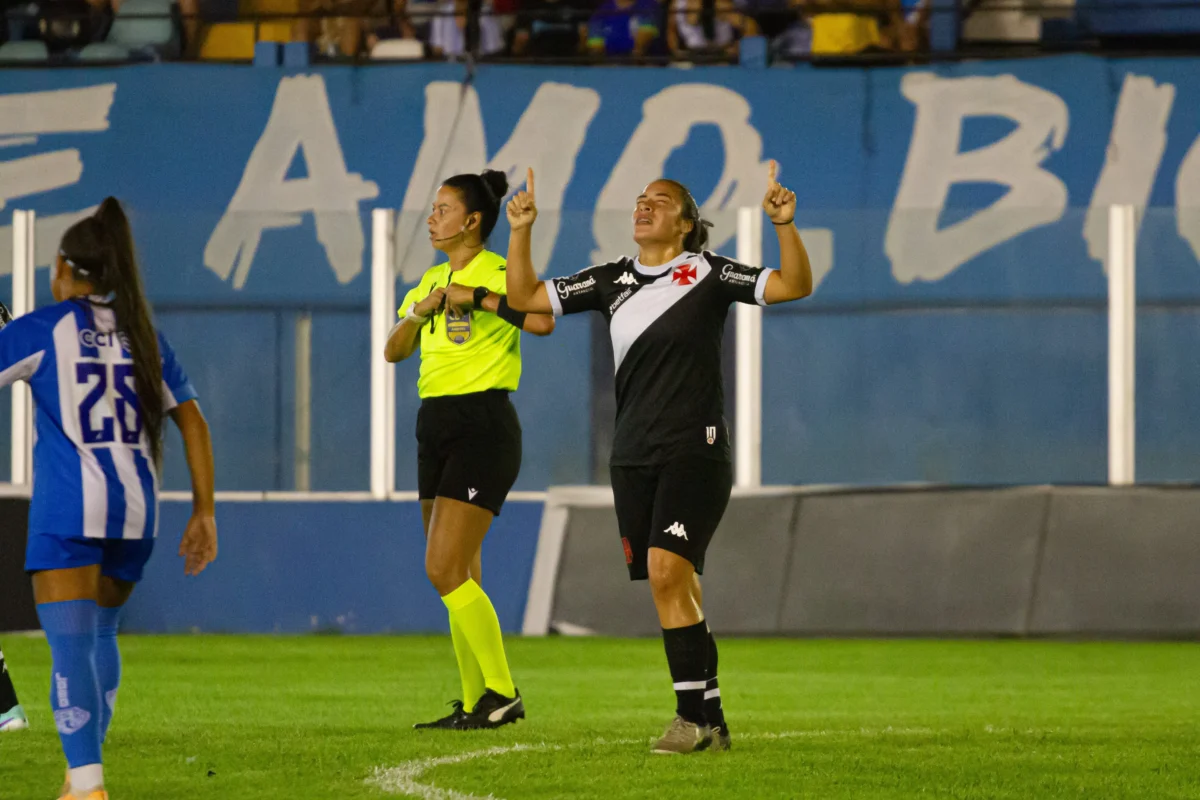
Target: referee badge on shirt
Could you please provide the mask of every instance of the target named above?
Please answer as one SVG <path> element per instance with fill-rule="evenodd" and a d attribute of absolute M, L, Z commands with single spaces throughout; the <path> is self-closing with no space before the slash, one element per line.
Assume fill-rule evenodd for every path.
<path fill-rule="evenodd" d="M 461 314 L 456 309 L 448 308 L 445 317 L 446 337 L 455 344 L 462 345 L 470 339 L 472 334 L 471 313 Z"/>

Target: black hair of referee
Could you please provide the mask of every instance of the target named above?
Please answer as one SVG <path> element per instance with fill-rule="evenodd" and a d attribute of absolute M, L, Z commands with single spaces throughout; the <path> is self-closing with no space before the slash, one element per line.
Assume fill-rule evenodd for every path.
<path fill-rule="evenodd" d="M 515 194 L 506 211 L 512 229 L 507 264 L 506 286 L 512 307 L 531 312 L 573 313 L 584 310 L 606 312 L 615 343 L 630 330 L 651 330 L 644 326 L 615 323 L 614 313 L 650 315 L 668 302 L 625 305 L 628 298 L 639 292 L 676 292 L 676 299 L 696 288 L 692 301 L 668 306 L 653 319 L 655 351 L 696 354 L 705 338 L 718 341 L 730 301 L 769 305 L 800 299 L 812 293 L 813 281 L 808 256 L 795 225 L 796 195 L 776 181 L 777 164 L 770 161 L 763 207 L 778 236 L 781 268 L 768 271 L 705 252 L 707 226 L 691 193 L 679 182 L 662 179 L 651 182 L 636 200 L 631 222 L 639 257 L 596 266 L 568 278 L 538 282 L 531 259 L 531 228 L 537 216 L 533 171 L 528 170 L 526 190 Z M 691 753 L 708 748 L 727 750 L 731 743 L 717 685 L 717 647 L 705 621 L 699 575 L 708 541 L 701 536 L 689 545 L 688 528 L 676 521 L 674 508 L 703 508 L 709 537 L 723 515 L 732 487 L 732 471 L 725 461 L 709 461 L 718 466 L 697 466 L 697 459 L 675 456 L 664 462 L 612 463 L 613 491 L 631 579 L 648 578 L 661 627 L 677 702 L 675 718 L 652 752 L 667 754 Z M 679 397 L 688 379 L 660 363 L 637 384 L 645 396 Z M 709 368 L 719 376 L 719 348 L 708 348 Z M 719 440 L 718 428 L 709 428 L 708 446 Z M 690 558 L 666 548 L 692 553 Z M 622 425 L 618 405 L 618 439 Z"/>

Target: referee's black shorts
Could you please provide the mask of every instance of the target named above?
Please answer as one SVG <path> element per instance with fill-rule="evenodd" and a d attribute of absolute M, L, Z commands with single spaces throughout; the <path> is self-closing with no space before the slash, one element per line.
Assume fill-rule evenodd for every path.
<path fill-rule="evenodd" d="M 418 413 L 416 429 L 419 497 L 423 500 L 445 497 L 480 506 L 498 516 L 509 492 L 517 479 L 522 459 L 522 432 L 518 417 L 506 390 L 490 390 L 484 392 L 424 399 Z"/>
<path fill-rule="evenodd" d="M 646 466 L 611 466 L 610 472 L 619 529 L 631 580 L 648 579 L 648 548 L 655 547 L 672 552 L 690 561 L 698 574 L 703 574 L 705 553 L 727 507 L 733 484 L 732 466 L 729 462 L 699 457 L 682 457 L 662 465 Z"/>

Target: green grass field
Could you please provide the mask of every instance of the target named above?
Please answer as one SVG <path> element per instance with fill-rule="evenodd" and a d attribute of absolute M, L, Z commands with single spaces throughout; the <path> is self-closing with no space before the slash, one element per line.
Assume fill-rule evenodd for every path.
<path fill-rule="evenodd" d="M 674 702 L 659 641 L 550 638 L 510 641 L 509 652 L 530 719 L 498 732 L 412 732 L 411 723 L 436 716 L 458 691 L 449 639 L 417 637 L 128 637 L 122 638 L 126 674 L 106 754 L 108 786 L 114 800 L 294 798 L 313 800 L 410 796 L 462 800 L 490 795 L 499 798 L 853 798 L 1200 798 L 1200 646 L 1187 644 L 992 642 L 726 640 L 722 647 L 722 690 L 734 739 L 734 751 L 681 757 L 650 756 L 647 746 L 670 719 Z M 54 798 L 62 777 L 62 760 L 47 703 L 49 655 L 44 639 L 8 637 L 2 643 L 33 729 L 0 737 L 0 799 Z"/>

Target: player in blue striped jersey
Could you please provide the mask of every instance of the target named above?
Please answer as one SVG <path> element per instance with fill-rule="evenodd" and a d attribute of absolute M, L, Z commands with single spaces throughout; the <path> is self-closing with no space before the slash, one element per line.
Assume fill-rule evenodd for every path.
<path fill-rule="evenodd" d="M 31 575 L 39 617 L 52 651 L 51 705 L 68 764 L 68 783 L 61 797 L 73 800 L 106 800 L 100 749 L 112 717 L 121 672 L 116 636 L 120 612 L 142 574 L 158 531 L 158 499 L 164 418 L 169 414 L 181 430 L 192 477 L 194 509 L 180 546 L 187 574 L 199 574 L 217 555 L 211 440 L 195 392 L 166 340 L 155 331 L 143 292 L 128 221 L 117 200 L 108 197 L 95 214 L 74 224 L 63 236 L 52 285 L 57 304 L 20 317 L 0 330 L 0 388 L 21 379 L 29 382 L 37 408 L 33 491 L 30 509 L 26 569 Z"/>

